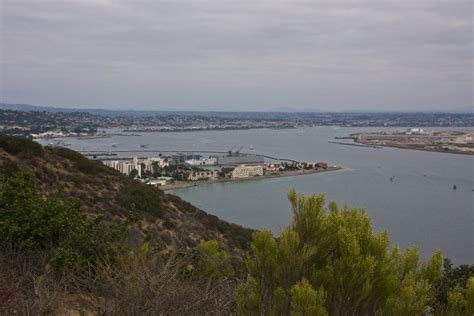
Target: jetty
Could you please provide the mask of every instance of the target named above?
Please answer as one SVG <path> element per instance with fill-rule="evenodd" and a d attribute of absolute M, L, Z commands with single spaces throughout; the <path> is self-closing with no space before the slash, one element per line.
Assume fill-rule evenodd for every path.
<path fill-rule="evenodd" d="M 339 142 L 337 141 L 329 141 L 329 143 L 343 145 L 359 147 L 372 148 L 382 148 L 382 146 L 372 145 L 371 145 L 356 143 Z"/>

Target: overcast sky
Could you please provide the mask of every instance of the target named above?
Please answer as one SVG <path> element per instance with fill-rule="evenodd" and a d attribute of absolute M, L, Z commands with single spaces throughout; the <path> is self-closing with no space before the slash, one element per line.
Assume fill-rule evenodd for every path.
<path fill-rule="evenodd" d="M 181 0 L 0 0 L 1 22 L 1 61 L 0 102 L 72 107 L 122 109 L 189 110 L 240 110 L 401 111 L 459 111 L 473 108 L 473 1 L 445 0 L 351 1 L 205 0 L 201 1 Z"/>

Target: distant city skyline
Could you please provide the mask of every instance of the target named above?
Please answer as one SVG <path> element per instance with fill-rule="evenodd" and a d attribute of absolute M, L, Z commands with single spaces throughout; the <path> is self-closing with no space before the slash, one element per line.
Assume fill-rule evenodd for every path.
<path fill-rule="evenodd" d="M 193 1 L 59 0 L 0 0 L 0 103 L 15 103 L 57 107 L 120 110 L 231 111 L 412 112 L 416 111 L 443 112 L 473 112 L 473 6 L 471 1 L 315 1 L 225 1 L 209 0 Z"/>

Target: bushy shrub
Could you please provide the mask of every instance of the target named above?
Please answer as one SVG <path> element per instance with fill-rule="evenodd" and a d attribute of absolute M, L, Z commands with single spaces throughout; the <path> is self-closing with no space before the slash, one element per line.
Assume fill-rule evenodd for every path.
<path fill-rule="evenodd" d="M 12 155 L 17 155 L 24 158 L 29 158 L 37 156 L 41 156 L 43 154 L 43 150 L 41 145 L 37 143 L 30 139 L 22 137 L 14 137 L 0 134 L 0 148 L 4 149 L 7 152 Z"/>
<path fill-rule="evenodd" d="M 75 151 L 66 148 L 58 147 L 52 147 L 48 149 L 55 154 L 68 160 L 80 171 L 84 173 L 89 174 L 96 175 L 104 173 L 110 173 L 111 169 L 103 165 L 101 161 L 95 160 L 91 160 L 79 153 Z"/>
<path fill-rule="evenodd" d="M 85 262 L 92 262 L 101 257 L 107 256 L 112 254 L 117 241 L 124 235 L 124 227 L 116 225 L 107 225 L 102 222 L 100 217 L 90 220 L 85 217 L 79 200 L 71 199 L 62 202 L 57 195 L 47 198 L 41 197 L 35 188 L 32 174 L 21 170 L 13 176 L 0 178 L 0 247 L 15 249 L 22 251 L 31 251 L 40 250 L 51 247 L 57 250 L 56 258 L 53 260 L 57 267 L 63 270 L 76 267 Z"/>
<path fill-rule="evenodd" d="M 298 196 L 294 190 L 289 194 L 294 216 L 292 223 L 282 231 L 277 241 L 269 230 L 254 233 L 250 252 L 245 259 L 249 277 L 238 289 L 237 303 L 239 312 L 245 315 L 271 315 L 276 313 L 280 315 L 320 315 L 326 312 L 330 315 L 418 315 L 428 311 L 434 295 L 434 285 L 441 277 L 442 256 L 438 250 L 427 263 L 420 262 L 418 250 L 411 246 L 401 253 L 397 247 L 391 247 L 386 232 L 373 233 L 370 220 L 364 211 L 347 207 L 340 208 L 334 201 L 327 207 L 323 195 Z M 303 305 L 314 312 L 309 312 Z"/>
<path fill-rule="evenodd" d="M 217 282 L 229 277 L 232 277 L 234 272 L 231 264 L 229 256 L 226 251 L 220 248 L 218 242 L 215 240 L 211 240 L 209 241 L 201 241 L 198 248 L 199 248 L 200 260 L 198 260 L 198 265 L 199 271 L 209 278 L 209 281 L 212 283 Z"/>
<path fill-rule="evenodd" d="M 118 202 L 129 211 L 132 211 L 140 213 L 159 215 L 162 213 L 161 197 L 157 189 L 153 187 L 148 185 L 144 185 L 134 180 L 131 180 L 126 183 L 119 192 L 117 198 Z"/>
<path fill-rule="evenodd" d="M 472 315 L 474 312 L 474 265 L 461 265 L 457 267 L 454 267 L 449 259 L 444 259 L 442 278 L 437 281 L 435 288 L 435 301 L 433 302 L 435 315 Z"/>

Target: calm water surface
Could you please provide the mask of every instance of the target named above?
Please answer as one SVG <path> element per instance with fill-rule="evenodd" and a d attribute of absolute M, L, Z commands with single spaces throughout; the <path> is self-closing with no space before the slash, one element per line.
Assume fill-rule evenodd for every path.
<path fill-rule="evenodd" d="M 317 127 L 291 130 L 272 130 L 222 131 L 178 133 L 144 133 L 139 137 L 127 137 L 115 136 L 111 138 L 88 140 L 68 139 L 74 149 L 125 150 L 140 150 L 140 144 L 149 144 L 149 149 L 174 150 L 228 150 L 234 145 L 244 145 L 248 149 L 251 145 L 255 148 L 253 152 L 300 160 L 321 160 L 343 166 L 345 170 L 320 174 L 230 183 L 218 183 L 176 190 L 172 192 L 195 205 L 228 221 L 254 228 L 270 228 L 276 233 L 291 220 L 291 212 L 286 196 L 291 187 L 305 193 L 325 193 L 328 199 L 366 209 L 372 219 L 375 230 L 387 229 L 393 243 L 404 247 L 410 244 L 418 245 L 424 258 L 428 257 L 436 248 L 440 248 L 445 256 L 452 258 L 455 263 L 474 263 L 474 157 L 470 156 L 386 148 L 380 149 L 362 148 L 327 143 L 336 136 L 344 136 L 354 132 L 381 129 Z M 112 148 L 113 143 L 117 144 L 117 148 Z M 457 185 L 457 190 L 453 190 L 453 185 Z"/>

